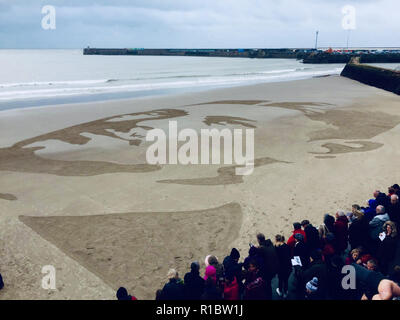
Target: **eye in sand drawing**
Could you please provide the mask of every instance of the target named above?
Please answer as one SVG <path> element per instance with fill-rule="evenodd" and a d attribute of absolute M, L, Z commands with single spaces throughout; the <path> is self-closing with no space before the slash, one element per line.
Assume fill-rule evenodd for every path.
<path fill-rule="evenodd" d="M 252 128 L 256 128 L 255 124 L 250 124 L 256 122 L 255 120 L 251 120 L 244 118 L 239 117 L 223 116 L 207 116 L 203 122 L 209 126 L 214 125 L 212 124 L 223 125 L 229 124 L 232 125 L 240 125 L 244 127 Z"/>

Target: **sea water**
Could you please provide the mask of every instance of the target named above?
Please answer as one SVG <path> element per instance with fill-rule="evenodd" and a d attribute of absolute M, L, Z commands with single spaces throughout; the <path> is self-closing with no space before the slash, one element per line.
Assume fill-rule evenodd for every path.
<path fill-rule="evenodd" d="M 320 64 L 316 65 L 304 64 L 294 59 L 264 59 L 204 57 L 166 56 L 115 56 L 83 55 L 82 50 L 10 50 L 0 50 L 0 110 L 55 104 L 82 102 L 173 94 L 267 82 L 287 81 L 335 74 L 339 74 L 345 65 L 339 64 Z"/>

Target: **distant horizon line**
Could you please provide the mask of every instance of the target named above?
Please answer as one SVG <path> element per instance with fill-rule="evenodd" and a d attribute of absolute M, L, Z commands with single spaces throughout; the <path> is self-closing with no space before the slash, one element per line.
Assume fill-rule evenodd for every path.
<path fill-rule="evenodd" d="M 128 47 L 124 47 L 92 46 L 87 46 L 85 47 L 68 47 L 60 48 L 56 47 L 42 48 L 38 47 L 22 48 L 11 47 L 5 48 L 0 48 L 0 50 L 81 50 L 86 48 L 111 49 L 177 49 L 181 50 L 190 49 L 202 50 L 207 49 L 211 49 L 226 50 L 230 49 L 235 50 L 242 49 L 246 50 L 247 49 L 315 49 L 315 47 Z M 400 49 L 400 45 L 398 46 L 354 46 L 350 47 L 344 46 L 318 46 L 317 49 L 333 48 L 340 49 L 352 50 L 357 49 Z"/>

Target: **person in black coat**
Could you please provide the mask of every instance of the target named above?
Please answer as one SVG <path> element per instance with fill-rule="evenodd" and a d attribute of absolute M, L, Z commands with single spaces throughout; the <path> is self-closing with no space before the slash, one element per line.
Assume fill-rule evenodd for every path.
<path fill-rule="evenodd" d="M 249 253 L 248 257 L 246 257 L 243 263 L 243 268 L 247 271 L 248 271 L 250 264 L 251 261 L 254 260 L 257 262 L 257 266 L 259 266 L 259 269 L 264 268 L 264 261 L 263 257 L 258 249 L 258 248 L 251 244 L 250 243 Z"/>
<path fill-rule="evenodd" d="M 278 295 L 286 298 L 288 293 L 288 279 L 292 271 L 291 256 L 291 248 L 285 243 L 285 239 L 283 235 L 276 235 L 275 240 L 275 247 L 279 262 L 280 267 L 278 273 L 279 284 L 277 290 Z"/>
<path fill-rule="evenodd" d="M 373 195 L 376 200 L 378 206 L 381 205 L 385 207 L 386 209 L 390 204 L 390 197 L 389 197 L 384 193 L 380 192 L 379 190 L 375 190 L 375 193 L 374 191 Z"/>
<path fill-rule="evenodd" d="M 334 255 L 331 260 L 329 265 L 327 265 L 328 277 L 328 295 L 329 299 L 336 300 L 356 300 L 357 297 L 355 289 L 347 288 L 349 289 L 344 289 L 342 283 L 343 277 L 346 275 L 342 273 L 344 264 L 343 258 L 338 255 Z"/>
<path fill-rule="evenodd" d="M 295 239 L 295 245 L 293 251 L 293 257 L 297 257 L 296 256 L 300 257 L 301 262 L 302 266 L 302 270 L 308 267 L 310 260 L 309 252 L 307 247 L 304 242 L 304 238 L 302 234 L 296 234 L 294 235 Z"/>
<path fill-rule="evenodd" d="M 184 300 L 184 286 L 181 279 L 179 279 L 177 271 L 173 269 L 170 269 L 168 273 L 169 282 L 165 284 L 160 295 L 160 300 Z"/>
<path fill-rule="evenodd" d="M 389 265 L 395 257 L 397 246 L 398 237 L 397 236 L 397 229 L 395 224 L 391 221 L 386 221 L 383 227 L 383 231 L 385 234 L 385 238 L 379 242 L 378 248 L 377 257 L 379 263 L 380 269 L 384 274 L 388 274 L 389 270 L 388 271 Z"/>
<path fill-rule="evenodd" d="M 362 212 L 356 211 L 358 212 L 353 213 L 354 218 L 352 222 L 349 226 L 348 232 L 349 236 L 349 240 L 351 247 L 352 250 L 361 246 L 365 247 L 368 245 L 369 241 L 368 235 L 369 229 L 369 225 L 367 219 Z"/>
<path fill-rule="evenodd" d="M 319 233 L 317 229 L 307 220 L 302 220 L 301 224 L 306 235 L 307 242 L 306 243 L 310 252 L 314 250 L 316 250 L 320 248 L 320 242 Z"/>
<path fill-rule="evenodd" d="M 295 245 L 293 249 L 293 257 L 299 257 L 301 262 L 301 266 L 297 265 L 294 266 L 294 274 L 296 285 L 296 293 L 299 299 L 305 296 L 304 291 L 304 284 L 302 281 L 301 273 L 302 275 L 303 270 L 307 268 L 310 262 L 308 247 L 304 243 L 304 238 L 302 234 L 294 234 L 295 241 Z"/>
<path fill-rule="evenodd" d="M 200 267 L 198 262 L 196 261 L 191 264 L 191 271 L 184 276 L 184 291 L 185 299 L 190 300 L 199 300 L 204 291 L 205 281 L 200 275 L 199 270 Z"/>
<path fill-rule="evenodd" d="M 223 261 L 224 269 L 226 274 L 234 275 L 232 276 L 236 277 L 236 279 L 239 285 L 239 289 L 241 293 L 243 289 L 243 282 L 242 284 L 243 278 L 243 263 L 239 263 L 240 254 L 238 250 L 236 248 L 232 248 L 230 255 L 226 257 Z"/>
<path fill-rule="evenodd" d="M 392 187 L 394 191 L 394 194 L 398 195 L 400 198 L 400 186 L 398 184 L 394 184 Z"/>
<path fill-rule="evenodd" d="M 259 234 L 258 233 L 257 238 L 259 244 L 258 248 L 260 253 L 263 258 L 264 262 L 264 271 L 267 277 L 271 278 L 272 279 L 277 273 L 279 269 L 279 263 L 274 246 L 271 240 L 269 239 L 265 239 L 265 237 L 263 234 Z"/>
<path fill-rule="evenodd" d="M 400 205 L 399 196 L 395 194 L 390 197 L 391 200 L 389 201 L 391 202 L 387 209 L 387 212 L 390 218 L 390 221 L 392 221 L 396 223 L 396 225 L 399 225 L 400 223 Z"/>
<path fill-rule="evenodd" d="M 263 234 L 258 234 L 257 239 L 259 244 L 258 248 L 264 260 L 263 280 L 264 280 L 266 289 L 267 299 L 272 299 L 272 291 L 271 282 L 278 272 L 279 268 L 279 262 L 274 245 L 270 239 L 266 240 Z"/>
<path fill-rule="evenodd" d="M 201 300 L 223 300 L 222 293 L 217 287 L 215 282 L 214 281 L 210 276 L 205 282 L 205 287 L 204 292 L 201 297 Z"/>

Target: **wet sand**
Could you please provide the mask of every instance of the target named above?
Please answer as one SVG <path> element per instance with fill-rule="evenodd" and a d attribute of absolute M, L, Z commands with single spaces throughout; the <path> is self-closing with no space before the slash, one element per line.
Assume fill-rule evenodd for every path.
<path fill-rule="evenodd" d="M 293 222 L 308 218 L 314 225 L 320 225 L 324 213 L 350 209 L 353 203 L 364 205 L 375 187 L 385 191 L 388 185 L 400 181 L 400 174 L 392 168 L 400 154 L 400 97 L 390 93 L 347 79 L 336 76 L 299 81 L 263 84 L 166 97 L 0 111 L 0 214 L 0 270 L 5 282 L 5 289 L 0 291 L 0 299 L 114 299 L 116 287 L 123 286 L 140 299 L 152 299 L 165 280 L 167 268 L 175 267 L 182 276 L 189 270 L 191 261 L 199 260 L 204 271 L 204 257 L 212 252 L 222 260 L 234 245 L 239 249 L 243 258 L 247 255 L 248 243 L 255 240 L 255 234 L 260 231 L 272 238 L 281 231 L 288 237 Z M 145 141 L 146 132 L 154 128 L 168 129 L 168 120 L 178 121 L 178 129 L 191 128 L 198 130 L 205 128 L 255 129 L 255 169 L 250 176 L 235 176 L 236 165 L 150 165 L 145 162 L 146 149 L 150 144 Z M 56 291 L 41 289 L 43 265 L 53 265 L 56 269 Z"/>

